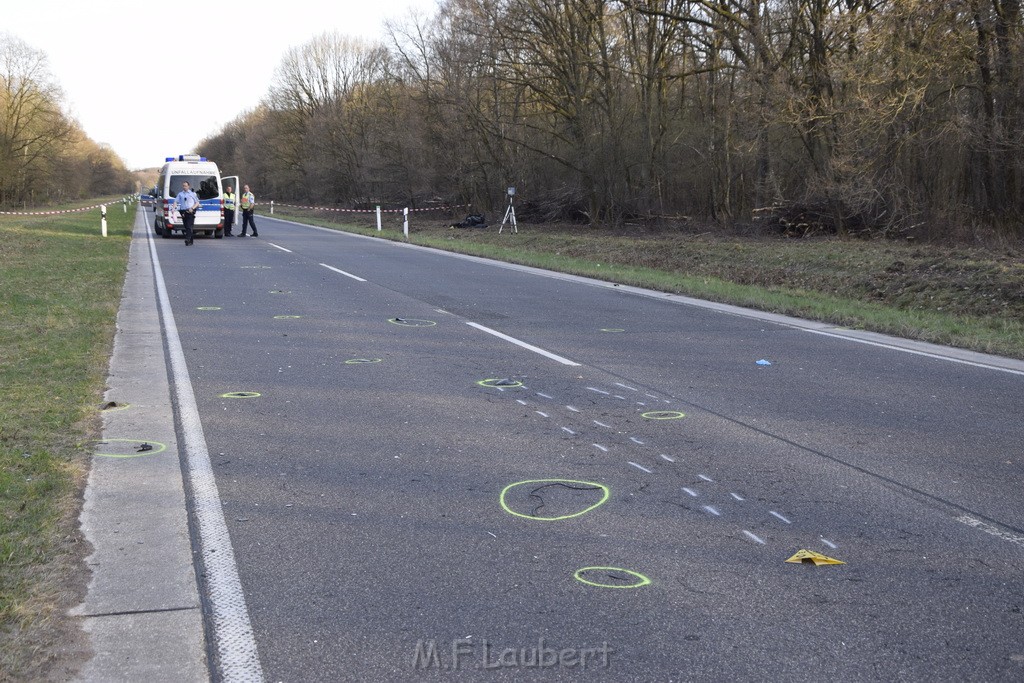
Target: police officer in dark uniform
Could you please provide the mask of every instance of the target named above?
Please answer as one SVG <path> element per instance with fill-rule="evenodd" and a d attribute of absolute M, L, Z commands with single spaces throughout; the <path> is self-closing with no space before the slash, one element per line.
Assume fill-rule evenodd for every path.
<path fill-rule="evenodd" d="M 192 246 L 194 239 L 194 231 L 193 233 L 196 212 L 199 207 L 199 199 L 195 192 L 191 190 L 190 185 L 186 180 L 182 184 L 182 189 L 176 196 L 175 201 L 182 219 L 185 236 L 185 246 Z"/>

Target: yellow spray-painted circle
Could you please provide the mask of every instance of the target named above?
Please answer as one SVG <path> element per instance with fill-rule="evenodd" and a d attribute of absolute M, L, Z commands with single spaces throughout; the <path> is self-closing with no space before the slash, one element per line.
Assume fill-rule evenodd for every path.
<path fill-rule="evenodd" d="M 574 573 L 574 578 L 583 583 L 591 586 L 603 588 L 622 589 L 627 589 L 638 588 L 650 584 L 651 580 L 641 573 L 623 568 L 594 566 L 581 568 Z M 635 580 L 630 583 L 606 583 L 588 579 L 583 575 L 588 572 L 597 573 L 605 573 L 605 580 L 614 578 L 607 575 L 611 572 L 616 572 L 629 575 Z"/>
<path fill-rule="evenodd" d="M 499 500 L 503 509 L 510 514 L 532 520 L 539 521 L 557 521 L 580 516 L 598 507 L 606 502 L 610 495 L 610 488 L 603 484 L 579 480 L 559 479 L 538 479 L 521 481 L 506 486 L 501 492 Z M 581 510 L 574 513 L 552 517 L 543 517 L 523 514 L 510 508 L 506 501 L 506 497 L 509 491 L 516 487 L 532 484 L 579 484 L 601 490 L 601 497 L 599 501 Z"/>
<path fill-rule="evenodd" d="M 272 317 L 274 317 L 274 319 L 299 319 L 303 316 L 297 315 L 277 315 Z"/>
<path fill-rule="evenodd" d="M 112 405 L 106 404 L 101 407 L 102 412 L 107 413 L 119 411 L 124 410 L 132 406 L 130 403 L 124 403 L 122 404 L 118 404 Z"/>
<path fill-rule="evenodd" d="M 354 358 L 345 361 L 344 360 L 345 364 L 369 364 L 382 362 L 382 359 L 378 358 L 374 358 L 370 359 L 366 358 Z"/>
<path fill-rule="evenodd" d="M 434 326 L 438 323 L 434 321 L 422 319 L 409 319 L 396 317 L 388 320 L 390 323 L 402 326 L 419 327 L 427 327 Z"/>
<path fill-rule="evenodd" d="M 601 332 L 612 333 L 620 333 L 625 332 L 625 329 L 619 328 L 601 328 L 600 330 Z"/>
<path fill-rule="evenodd" d="M 218 306 L 201 306 L 196 308 L 198 309 L 196 310 L 207 311 L 211 311 L 222 310 L 222 308 Z"/>
<path fill-rule="evenodd" d="M 154 440 L 144 439 L 110 438 L 95 441 L 96 444 L 115 442 L 125 443 L 148 444 L 152 445 L 153 449 L 148 451 L 123 454 L 109 453 L 95 453 L 95 456 L 126 459 L 150 456 L 165 451 L 168 445 Z"/>
<path fill-rule="evenodd" d="M 686 417 L 685 413 L 677 411 L 651 411 L 649 412 L 642 413 L 643 418 L 654 420 L 669 420 L 680 419 Z"/>
<path fill-rule="evenodd" d="M 220 395 L 220 398 L 250 398 L 259 397 L 262 395 L 258 392 L 244 391 L 237 391 L 225 393 Z"/>
<path fill-rule="evenodd" d="M 489 378 L 477 382 L 478 385 L 490 388 L 515 388 L 523 386 L 521 381 L 511 380 L 500 378 Z M 507 383 L 500 383 L 502 382 L 509 382 Z"/>

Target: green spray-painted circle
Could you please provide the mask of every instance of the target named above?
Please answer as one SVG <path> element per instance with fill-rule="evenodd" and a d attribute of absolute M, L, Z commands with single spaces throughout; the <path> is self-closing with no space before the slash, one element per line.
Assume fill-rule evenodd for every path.
<path fill-rule="evenodd" d="M 388 320 L 390 323 L 402 326 L 417 327 L 428 327 L 437 325 L 435 321 L 420 319 L 408 319 L 395 317 Z"/>
<path fill-rule="evenodd" d="M 557 521 L 580 516 L 598 507 L 606 502 L 610 495 L 610 488 L 603 484 L 579 480 L 559 479 L 541 479 L 537 480 L 526 480 L 507 485 L 501 492 L 499 500 L 502 508 L 507 512 L 515 516 L 537 521 Z M 523 514 L 511 509 L 506 501 L 506 494 L 515 487 L 539 483 L 560 484 L 581 484 L 593 488 L 601 490 L 602 494 L 599 501 L 579 511 L 570 514 L 552 517 L 542 517 Z"/>
<path fill-rule="evenodd" d="M 490 388 L 516 388 L 522 386 L 522 382 L 514 380 L 510 380 L 502 378 L 491 378 L 478 381 L 478 385 Z M 507 382 L 505 383 L 498 384 L 501 382 Z"/>
<path fill-rule="evenodd" d="M 574 578 L 583 583 L 591 586 L 603 588 L 622 589 L 627 589 L 638 588 L 650 584 L 651 580 L 641 573 L 631 570 L 614 567 L 603 567 L 595 566 L 581 568 L 574 573 Z M 597 581 L 590 580 L 584 577 L 585 572 L 618 572 L 630 575 L 636 580 L 632 583 L 626 584 L 620 584 L 604 583 Z"/>
<path fill-rule="evenodd" d="M 115 442 L 145 444 L 150 444 L 155 447 L 149 451 L 123 454 L 107 453 L 95 453 L 95 456 L 126 459 L 150 456 L 165 451 L 168 445 L 154 440 L 142 439 L 112 438 L 110 439 L 96 440 L 96 444 Z"/>
<path fill-rule="evenodd" d="M 654 420 L 669 420 L 680 419 L 686 417 L 685 413 L 677 411 L 651 411 L 649 412 L 642 413 L 643 418 Z"/>
<path fill-rule="evenodd" d="M 286 319 L 299 319 L 303 316 L 297 315 L 276 315 L 272 317 L 279 320 Z"/>
<path fill-rule="evenodd" d="M 222 310 L 222 308 L 218 306 L 201 306 L 196 308 L 198 309 L 196 310 L 207 311 L 211 311 Z"/>
<path fill-rule="evenodd" d="M 226 393 L 220 395 L 220 398 L 253 398 L 262 396 L 259 392 L 242 391 L 238 391 L 234 392 L 230 392 Z"/>
<path fill-rule="evenodd" d="M 370 359 L 366 358 L 355 358 L 344 361 L 345 364 L 370 364 L 382 362 L 382 359 L 378 358 L 374 358 Z"/>

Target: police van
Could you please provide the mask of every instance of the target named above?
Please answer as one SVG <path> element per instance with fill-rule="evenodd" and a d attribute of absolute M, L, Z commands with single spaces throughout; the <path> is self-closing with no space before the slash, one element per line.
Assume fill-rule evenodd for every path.
<path fill-rule="evenodd" d="M 154 228 L 156 233 L 166 238 L 171 237 L 175 231 L 183 232 L 183 223 L 175 199 L 184 182 L 188 182 L 191 188 L 198 196 L 200 203 L 195 215 L 194 234 L 212 235 L 216 238 L 222 238 L 224 220 L 221 177 L 216 164 L 195 153 L 166 158 L 160 172 L 154 195 L 153 208 L 155 215 Z"/>

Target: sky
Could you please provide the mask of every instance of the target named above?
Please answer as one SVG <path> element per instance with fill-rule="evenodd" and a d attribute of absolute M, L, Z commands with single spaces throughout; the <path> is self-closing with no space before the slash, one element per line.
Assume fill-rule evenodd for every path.
<path fill-rule="evenodd" d="M 53 79 L 64 91 L 66 108 L 93 141 L 110 145 L 131 169 L 158 167 L 166 157 L 194 151 L 199 141 L 211 135 L 245 111 L 253 109 L 267 93 L 275 71 L 286 51 L 330 30 L 370 40 L 384 38 L 384 20 L 403 22 L 414 16 L 429 17 L 436 13 L 438 0 L 259 0 L 244 2 L 139 2 L 135 0 L 14 0 L 4 5 L 0 28 L 46 54 Z M 200 84 L 194 95 L 176 93 L 183 65 L 200 66 L 213 63 L 223 67 L 216 72 L 196 76 Z"/>

